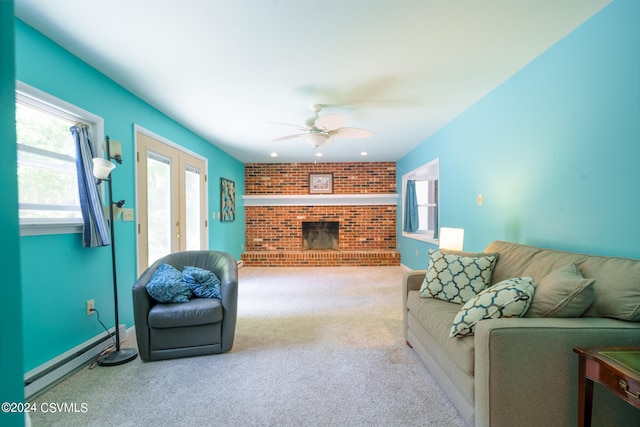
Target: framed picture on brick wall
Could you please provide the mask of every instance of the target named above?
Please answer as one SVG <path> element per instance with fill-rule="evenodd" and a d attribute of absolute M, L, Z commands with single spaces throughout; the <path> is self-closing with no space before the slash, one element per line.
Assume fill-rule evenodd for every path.
<path fill-rule="evenodd" d="M 220 220 L 224 222 L 235 221 L 235 182 L 224 178 L 220 178 L 221 188 L 221 204 L 220 202 L 221 209 L 221 213 Z"/>
<path fill-rule="evenodd" d="M 333 173 L 309 173 L 309 194 L 331 194 L 333 191 Z"/>

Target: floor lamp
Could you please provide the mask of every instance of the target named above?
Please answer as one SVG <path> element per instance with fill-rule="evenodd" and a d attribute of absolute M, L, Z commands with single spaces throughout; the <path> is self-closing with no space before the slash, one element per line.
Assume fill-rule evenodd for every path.
<path fill-rule="evenodd" d="M 115 166 L 110 160 L 115 160 L 118 164 L 122 164 L 122 152 L 120 142 L 113 141 L 114 145 L 112 153 L 111 142 L 107 135 L 105 142 L 107 157 L 106 159 L 100 158 L 93 159 L 94 165 L 94 176 L 99 179 L 107 182 L 108 186 L 110 232 L 111 242 L 112 266 L 115 318 L 115 336 L 116 346 L 115 350 L 107 354 L 96 362 L 102 366 L 113 366 L 123 364 L 133 360 L 137 357 L 138 353 L 136 349 L 130 348 L 120 348 L 118 294 L 116 264 L 115 239 L 114 226 L 114 205 L 120 209 L 124 204 L 124 199 L 114 203 L 112 193 L 112 179 L 110 175 Z"/>

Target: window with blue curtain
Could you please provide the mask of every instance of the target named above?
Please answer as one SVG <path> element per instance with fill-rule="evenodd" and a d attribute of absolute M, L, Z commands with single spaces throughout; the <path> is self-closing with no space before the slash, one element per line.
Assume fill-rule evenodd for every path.
<path fill-rule="evenodd" d="M 403 236 L 415 238 L 419 240 L 431 241 L 438 239 L 439 223 L 439 159 L 435 159 L 430 162 L 418 168 L 403 176 L 403 183 L 404 199 L 402 216 L 403 222 L 402 226 Z"/>
<path fill-rule="evenodd" d="M 102 136 L 104 126 L 102 118 L 65 101 L 22 82 L 16 80 L 16 121 L 20 232 L 24 236 L 70 233 L 82 233 L 84 221 L 79 192 L 79 174 L 76 163 L 77 148 L 69 128 L 75 125 L 85 128 L 88 139 L 98 140 Z"/>

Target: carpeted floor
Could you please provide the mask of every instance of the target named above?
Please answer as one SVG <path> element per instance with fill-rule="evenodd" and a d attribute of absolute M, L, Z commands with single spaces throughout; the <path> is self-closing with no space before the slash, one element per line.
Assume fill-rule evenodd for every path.
<path fill-rule="evenodd" d="M 122 366 L 85 368 L 36 399 L 36 403 L 75 403 L 79 411 L 70 413 L 31 413 L 33 426 L 244 426 L 464 426 L 463 421 L 411 349 L 406 346 L 402 334 L 401 289 L 402 267 L 274 268 L 245 267 L 239 270 L 239 310 L 234 349 L 226 354 L 145 363 L 138 359 Z M 125 346 L 135 346 L 135 338 L 129 336 Z"/>

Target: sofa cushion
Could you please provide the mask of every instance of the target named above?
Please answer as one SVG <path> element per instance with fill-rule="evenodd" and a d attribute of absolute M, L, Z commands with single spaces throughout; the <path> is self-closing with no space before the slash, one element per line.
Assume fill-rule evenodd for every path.
<path fill-rule="evenodd" d="M 587 310 L 594 300 L 594 279 L 585 279 L 574 262 L 552 272 L 546 276 L 537 284 L 532 304 L 525 317 L 558 317 L 564 318 L 579 317 Z"/>
<path fill-rule="evenodd" d="M 585 278 L 595 278 L 594 289 L 595 296 L 593 303 L 582 316 L 589 317 L 609 317 L 624 320 L 640 322 L 640 261 L 630 259 L 610 257 L 597 257 L 593 256 L 578 265 Z"/>
<path fill-rule="evenodd" d="M 497 252 L 501 254 L 493 272 L 493 283 L 510 277 L 527 276 L 532 277 L 537 284 L 546 276 L 555 270 L 570 263 L 576 263 L 584 278 L 596 280 L 593 286 L 595 296 L 593 302 L 583 315 L 585 317 L 608 317 L 632 321 L 640 321 L 640 260 L 612 257 L 589 255 L 546 249 L 502 241 L 494 241 L 486 247 L 486 252 Z"/>
<path fill-rule="evenodd" d="M 522 317 L 529 308 L 533 298 L 535 290 L 532 277 L 520 277 L 505 280 L 484 290 L 466 303 L 455 317 L 453 324 L 450 330 L 449 337 L 463 337 L 473 334 L 476 323 L 484 319 L 510 317 Z"/>
<path fill-rule="evenodd" d="M 171 328 L 202 325 L 221 322 L 223 315 L 223 310 L 221 302 L 217 299 L 201 298 L 193 298 L 186 303 L 176 304 L 156 304 L 150 310 L 148 316 L 148 323 L 151 328 Z"/>
<path fill-rule="evenodd" d="M 410 313 L 423 327 L 427 332 L 449 356 L 450 360 L 454 362 L 461 370 L 472 376 L 474 375 L 474 366 L 475 344 L 473 336 L 452 340 L 449 337 L 449 333 L 453 320 L 460 309 L 461 305 L 433 298 L 421 298 L 418 291 L 409 291 L 407 297 L 407 308 Z"/>
<path fill-rule="evenodd" d="M 152 298 L 161 303 L 182 303 L 187 302 L 192 295 L 192 292 L 187 285 L 182 279 L 182 273 L 173 266 L 163 263 L 158 266 L 146 286 L 147 291 Z"/>
<path fill-rule="evenodd" d="M 424 298 L 437 298 L 445 301 L 463 304 L 491 283 L 492 272 L 498 258 L 498 254 L 458 252 L 429 249 L 429 261 L 424 281 L 420 290 L 420 295 Z"/>

